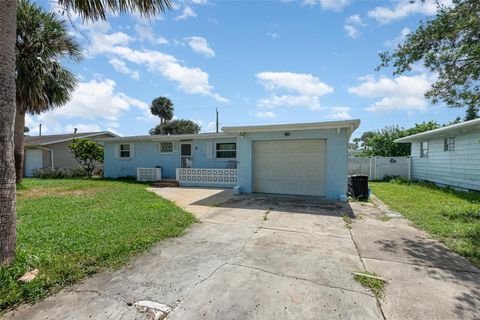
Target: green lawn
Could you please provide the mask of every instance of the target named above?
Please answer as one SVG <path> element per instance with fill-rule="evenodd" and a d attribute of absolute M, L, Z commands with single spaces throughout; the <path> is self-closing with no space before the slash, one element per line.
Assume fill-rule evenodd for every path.
<path fill-rule="evenodd" d="M 145 250 L 164 238 L 180 236 L 186 228 L 196 221 L 193 215 L 181 209 L 172 203 L 146 191 L 146 185 L 130 182 L 95 180 L 43 180 L 27 179 L 18 191 L 17 218 L 17 253 L 15 261 L 11 266 L 0 268 L 0 311 L 23 302 L 33 302 L 65 286 L 96 272 L 119 267 L 136 254 Z M 17 281 L 24 273 L 38 267 L 40 272 L 37 278 L 28 283 Z"/>
<path fill-rule="evenodd" d="M 429 184 L 392 182 L 370 182 L 373 193 L 393 209 L 401 213 L 418 227 L 426 231 L 436 238 L 444 242 L 447 246 L 468 259 L 475 265 L 480 267 L 480 193 L 465 193 L 443 188 L 439 188 Z"/>

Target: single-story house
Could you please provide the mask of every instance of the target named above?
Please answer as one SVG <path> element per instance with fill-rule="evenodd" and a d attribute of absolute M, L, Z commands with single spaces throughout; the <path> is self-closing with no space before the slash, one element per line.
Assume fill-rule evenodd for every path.
<path fill-rule="evenodd" d="M 34 169 L 41 168 L 75 168 L 79 166 L 79 164 L 73 156 L 69 147 L 71 140 L 75 138 L 88 138 L 99 143 L 98 139 L 118 136 L 108 131 L 102 131 L 100 132 L 92 132 L 68 134 L 47 135 L 35 136 L 25 136 L 24 147 L 25 147 L 24 166 L 24 175 L 28 177 L 32 175 Z"/>
<path fill-rule="evenodd" d="M 458 189 L 480 191 L 480 119 L 477 119 L 443 127 L 398 139 L 394 142 L 403 143 L 411 143 L 411 180 L 429 181 L 444 186 L 449 186 Z"/>
<path fill-rule="evenodd" d="M 182 186 L 227 186 L 236 187 L 237 192 L 249 193 L 253 192 L 298 195 L 321 196 L 328 198 L 345 200 L 347 189 L 347 164 L 348 142 L 352 132 L 360 125 L 360 120 L 311 123 L 232 127 L 224 127 L 221 133 L 209 133 L 189 135 L 141 136 L 106 138 L 102 139 L 105 149 L 104 176 L 108 178 L 135 176 L 140 180 L 177 179 Z"/>

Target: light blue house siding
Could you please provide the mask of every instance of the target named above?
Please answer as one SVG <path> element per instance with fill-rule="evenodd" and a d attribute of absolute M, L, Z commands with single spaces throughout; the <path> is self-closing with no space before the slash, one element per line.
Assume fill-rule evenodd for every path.
<path fill-rule="evenodd" d="M 296 131 L 290 131 L 289 136 L 285 136 L 284 132 L 247 132 L 245 135 L 238 138 L 237 149 L 237 154 L 239 174 L 239 182 L 242 192 L 249 193 L 253 192 L 253 142 L 258 141 L 299 140 L 325 139 L 326 148 L 325 155 L 325 198 L 338 199 L 346 195 L 347 189 L 348 157 L 348 143 L 349 133 L 347 128 L 339 129 L 327 129 Z"/>
<path fill-rule="evenodd" d="M 436 137 L 429 137 L 422 140 L 412 141 L 411 148 L 411 175 L 412 179 L 430 181 L 442 185 L 468 190 L 475 190 L 480 191 L 480 130 L 475 131 L 464 132 L 441 135 Z M 444 151 L 445 137 L 455 137 L 455 145 L 453 150 Z M 428 157 L 421 157 L 421 142 L 428 141 Z"/>
<path fill-rule="evenodd" d="M 104 140 L 105 149 L 104 176 L 110 178 L 136 176 L 138 168 L 149 168 L 162 167 L 162 179 L 178 179 L 182 186 L 194 185 L 199 186 L 236 186 L 236 190 L 245 193 L 259 192 L 298 195 L 323 196 L 330 199 L 347 200 L 348 142 L 352 133 L 359 125 L 359 120 L 325 122 L 259 126 L 227 127 L 223 128 L 223 133 L 191 135 L 121 137 Z M 181 143 L 192 143 L 192 169 L 207 169 L 205 170 L 180 170 L 176 178 L 176 169 L 181 167 Z M 125 148 L 125 144 L 130 144 L 130 152 L 123 150 L 122 156 L 127 158 L 120 158 L 120 144 Z M 233 145 L 218 145 L 219 151 L 216 150 L 217 143 L 236 143 L 236 150 L 229 149 Z M 160 142 L 173 142 L 175 147 L 162 148 Z M 236 158 L 220 158 L 230 156 L 236 151 Z M 170 152 L 160 153 L 161 148 Z"/>
<path fill-rule="evenodd" d="M 159 141 L 125 140 L 125 143 L 131 143 L 133 147 L 133 157 L 126 159 L 122 159 L 118 157 L 119 144 L 124 142 L 118 141 L 105 141 L 104 176 L 108 178 L 132 177 L 137 175 L 137 168 L 154 168 L 160 166 L 162 169 L 162 178 L 169 179 L 174 179 L 176 175 L 176 168 L 181 168 L 180 149 L 182 143 L 192 143 L 192 168 L 231 168 L 232 164 L 232 160 L 216 159 L 213 148 L 217 142 L 236 142 L 236 137 L 230 138 L 219 138 L 192 140 L 161 140 L 164 141 L 172 141 L 174 144 L 174 152 L 170 153 L 160 153 L 158 150 Z"/>

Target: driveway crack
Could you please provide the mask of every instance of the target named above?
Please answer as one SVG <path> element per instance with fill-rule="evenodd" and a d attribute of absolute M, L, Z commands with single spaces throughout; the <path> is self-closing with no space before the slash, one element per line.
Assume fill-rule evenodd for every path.
<path fill-rule="evenodd" d="M 168 313 L 170 314 L 180 307 L 181 303 L 189 296 L 193 289 L 197 287 L 197 286 L 211 278 L 216 273 L 227 264 L 231 264 L 230 262 L 240 254 L 240 252 L 244 250 L 247 245 L 253 237 L 258 231 L 260 229 L 263 222 L 260 222 L 255 228 L 253 232 L 250 235 L 245 241 L 243 245 L 237 250 L 223 263 L 213 269 L 213 271 L 203 278 L 193 284 L 184 295 L 183 297 L 179 299 L 171 306 L 171 311 Z"/>
<path fill-rule="evenodd" d="M 233 266 L 234 266 L 246 268 L 254 270 L 257 270 L 266 273 L 278 276 L 297 280 L 308 282 L 319 286 L 346 291 L 354 293 L 358 293 L 366 295 L 370 297 L 374 296 L 368 293 L 369 292 L 359 291 L 342 287 L 335 286 L 329 285 L 322 283 L 309 279 L 301 277 L 289 275 L 284 274 L 275 272 L 258 267 L 250 266 L 242 264 L 226 263 Z"/>
<path fill-rule="evenodd" d="M 358 245 L 355 240 L 353 235 L 351 229 L 349 229 L 350 236 L 354 246 L 354 250 L 356 253 L 360 261 L 364 271 L 367 271 L 365 264 L 360 253 Z M 374 298 L 375 298 L 377 306 L 383 319 L 386 320 L 386 317 L 383 311 L 380 299 L 379 298 L 375 296 Z"/>

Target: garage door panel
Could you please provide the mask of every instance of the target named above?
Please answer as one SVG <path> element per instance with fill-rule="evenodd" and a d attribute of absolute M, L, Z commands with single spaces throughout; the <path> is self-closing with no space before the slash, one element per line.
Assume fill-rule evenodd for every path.
<path fill-rule="evenodd" d="M 264 141 L 254 142 L 253 173 L 253 186 L 254 192 L 275 193 L 284 194 L 324 196 L 325 172 L 325 140 L 288 140 L 286 141 Z"/>
<path fill-rule="evenodd" d="M 263 153 L 274 152 L 283 152 L 285 148 L 284 144 L 280 141 L 262 141 L 264 142 L 259 141 L 261 142 L 256 142 L 254 145 L 254 151 L 262 151 Z"/>

